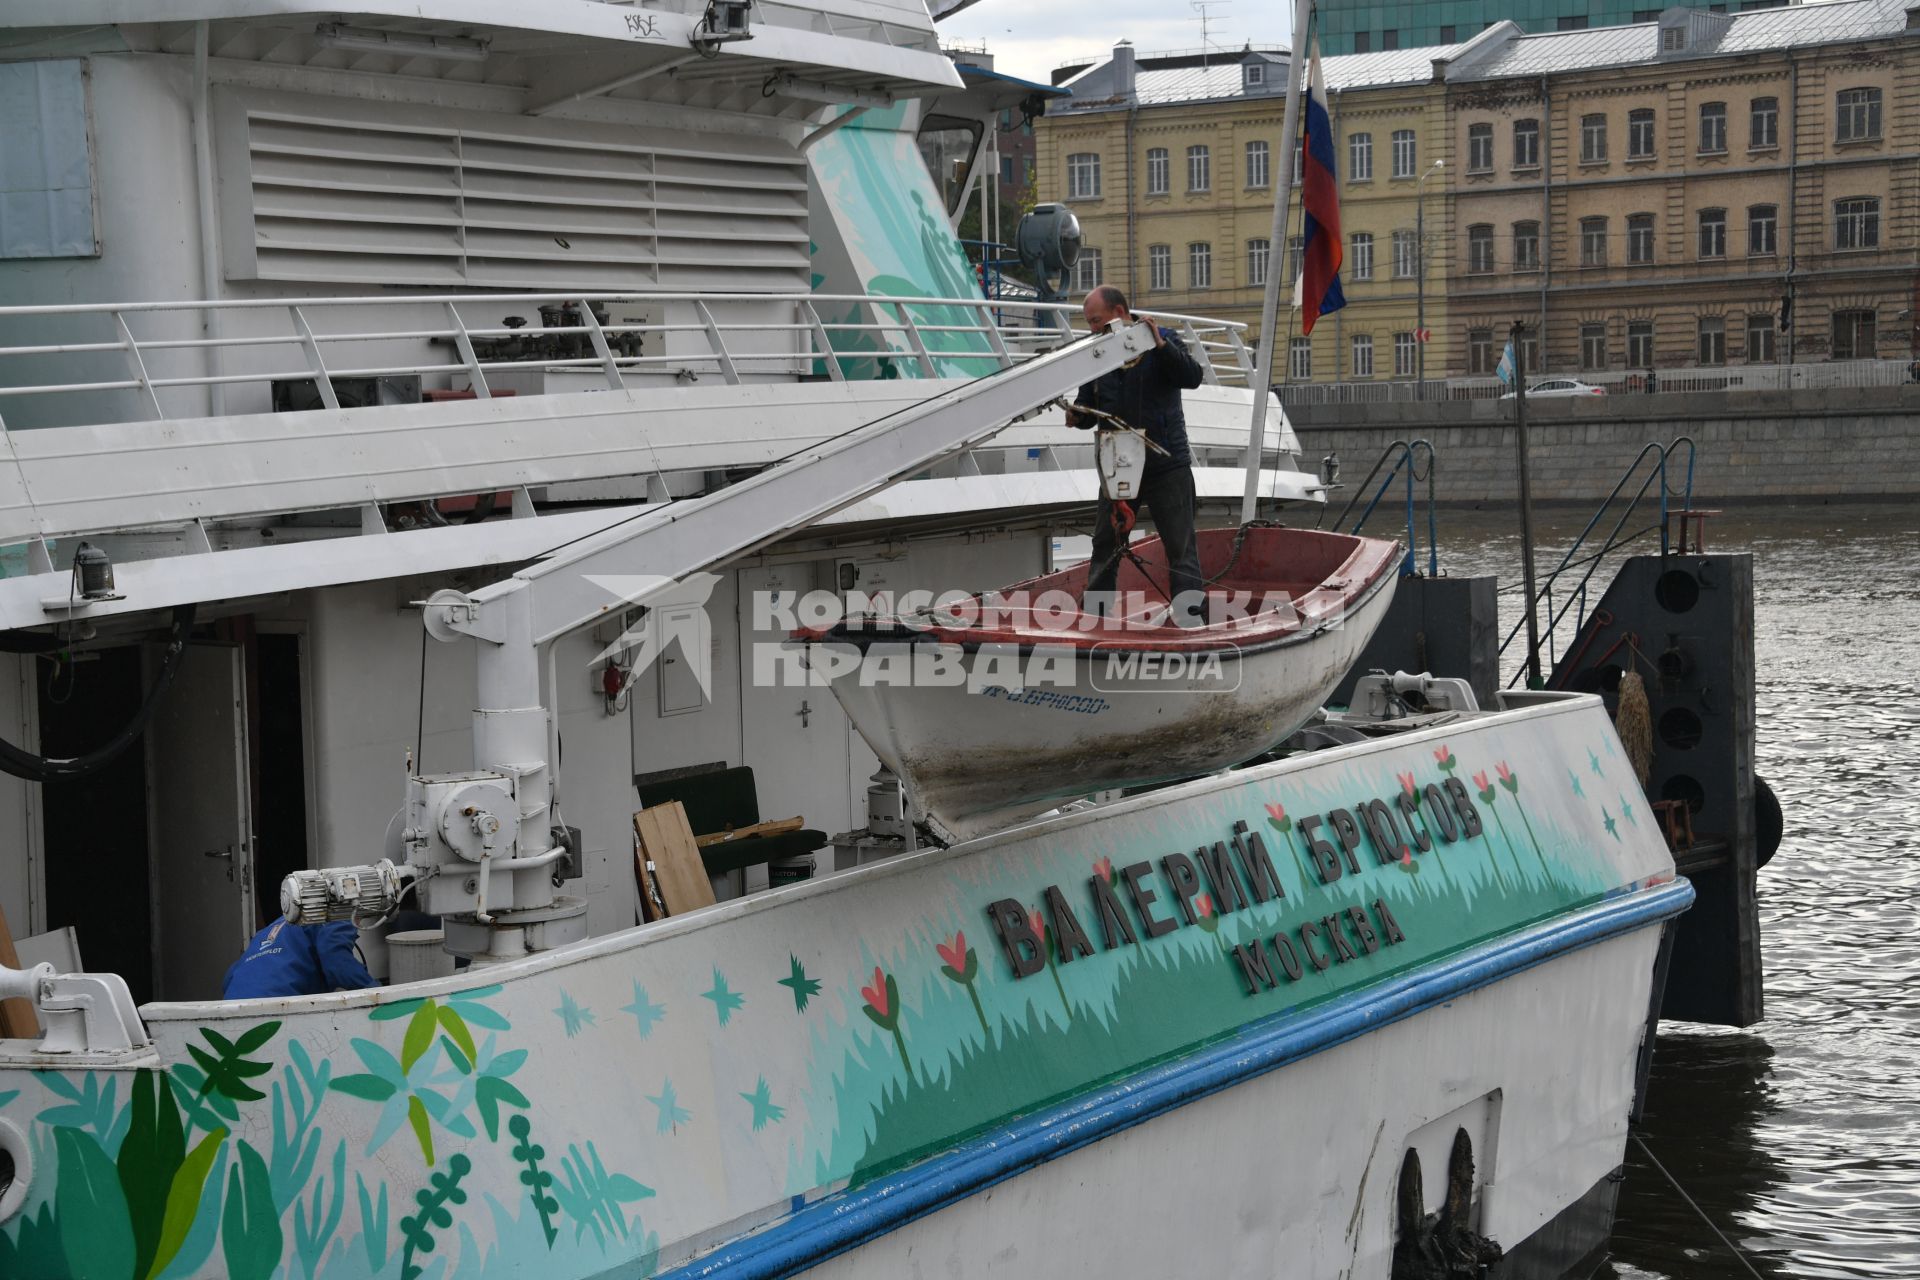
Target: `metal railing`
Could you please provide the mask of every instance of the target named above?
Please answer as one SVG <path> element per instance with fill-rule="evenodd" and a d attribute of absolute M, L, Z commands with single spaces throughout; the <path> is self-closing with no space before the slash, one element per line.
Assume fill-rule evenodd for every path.
<path fill-rule="evenodd" d="M 1901 358 L 1728 366 L 1692 366 L 1633 371 L 1586 371 L 1529 375 L 1529 387 L 1551 380 L 1572 379 L 1604 389 L 1609 395 L 1635 396 L 1713 392 L 1804 390 L 1897 386 L 1920 382 L 1918 363 Z M 1405 379 L 1283 384 L 1273 388 L 1285 407 L 1489 400 L 1504 398 L 1511 389 L 1494 376 L 1419 380 Z"/>
<path fill-rule="evenodd" d="M 580 375 L 565 390 L 624 389 L 632 382 L 685 382 L 712 373 L 731 386 L 750 380 L 978 377 L 1025 361 L 1074 335 L 1075 309 L 1065 304 L 1016 305 L 986 299 L 855 295 L 661 292 L 364 296 L 0 307 L 0 336 L 12 331 L 33 341 L 0 343 L 0 419 L 23 398 L 123 393 L 133 400 L 116 408 L 93 401 L 91 423 L 266 410 L 274 382 L 310 382 L 325 408 L 340 408 L 336 380 L 420 375 L 424 389 L 447 390 L 457 377 L 476 398 L 491 398 L 503 373 L 531 371 Z M 1199 356 L 1209 383 L 1250 385 L 1253 366 L 1240 323 L 1178 314 L 1141 312 L 1181 334 Z M 549 318 L 531 326 L 515 315 L 478 321 L 481 311 L 543 309 Z M 235 387 L 250 390 L 250 404 L 235 409 L 222 403 Z M 532 344 L 537 354 L 496 355 L 503 345 Z M 205 402 L 179 406 L 183 391 Z"/>
<path fill-rule="evenodd" d="M 1538 582 L 1532 606 L 1545 609 L 1539 630 L 1539 643 L 1549 668 L 1557 661 L 1556 636 L 1563 622 L 1572 621 L 1570 635 L 1577 635 L 1586 620 L 1589 586 L 1603 559 L 1657 529 L 1648 525 L 1629 531 L 1626 526 L 1652 487 L 1657 485 L 1659 553 L 1664 557 L 1670 552 L 1671 500 L 1678 500 L 1680 513 L 1690 512 L 1697 447 L 1692 437 L 1681 435 L 1666 445 L 1650 441 L 1641 449 L 1557 565 Z M 1684 446 L 1687 455 L 1684 476 L 1678 489 L 1668 486 L 1669 459 Z M 1617 503 L 1621 503 L 1617 517 L 1597 550 L 1586 550 L 1588 539 Z M 1526 624 L 1525 611 L 1500 643 L 1503 657 Z M 1579 576 L 1556 607 L 1555 590 L 1563 576 L 1570 578 Z M 1652 461 L 1630 498 L 1622 500 L 1622 494 L 1651 457 Z M 1529 667 L 1524 659 L 1507 683 L 1512 688 Z"/>
<path fill-rule="evenodd" d="M 1377 489 L 1347 533 L 1358 535 L 1398 477 L 1404 474 L 1406 545 L 1400 571 L 1402 576 L 1413 576 L 1419 573 L 1418 557 L 1419 533 L 1416 515 L 1416 484 L 1423 481 L 1426 489 L 1428 577 L 1438 577 L 1437 546 L 1436 455 L 1430 440 L 1419 438 L 1411 441 L 1397 440 L 1388 445 L 1333 522 L 1336 531 L 1340 529 L 1356 504 L 1365 497 L 1376 476 L 1391 462 Z M 1419 467 L 1419 455 L 1424 451 L 1426 459 L 1424 471 Z"/>

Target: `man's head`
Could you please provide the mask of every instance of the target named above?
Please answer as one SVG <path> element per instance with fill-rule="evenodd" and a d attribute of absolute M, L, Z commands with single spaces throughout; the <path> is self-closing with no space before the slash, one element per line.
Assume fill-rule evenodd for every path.
<path fill-rule="evenodd" d="M 1090 331 L 1097 333 L 1104 331 L 1107 325 L 1116 319 L 1125 319 L 1131 315 L 1126 297 L 1119 289 L 1109 285 L 1099 285 L 1089 292 L 1084 302 L 1083 313 Z"/>

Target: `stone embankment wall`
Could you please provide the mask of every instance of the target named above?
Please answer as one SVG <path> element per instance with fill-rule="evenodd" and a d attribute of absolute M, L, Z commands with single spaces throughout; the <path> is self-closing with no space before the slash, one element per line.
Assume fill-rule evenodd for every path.
<path fill-rule="evenodd" d="M 1530 400 L 1528 404 L 1531 466 L 1535 501 L 1587 503 L 1604 499 L 1643 444 L 1689 435 L 1699 447 L 1693 483 L 1697 503 L 1785 500 L 1880 499 L 1920 493 L 1920 386 L 1802 391 L 1668 394 Z M 1390 442 L 1420 438 L 1432 441 L 1438 460 L 1436 495 L 1441 502 L 1503 502 L 1518 497 L 1512 400 L 1299 407 L 1287 411 L 1302 444 L 1302 466 L 1311 471 L 1328 451 L 1339 454 L 1343 483 L 1356 486 Z M 1684 449 L 1675 455 L 1669 484 L 1677 490 L 1684 480 Z"/>

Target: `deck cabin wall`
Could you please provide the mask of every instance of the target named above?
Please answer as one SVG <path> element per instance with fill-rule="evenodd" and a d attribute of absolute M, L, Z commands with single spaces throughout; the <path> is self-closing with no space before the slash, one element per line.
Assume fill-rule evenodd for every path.
<path fill-rule="evenodd" d="M 442 305 L 390 306 L 396 294 L 475 294 L 460 312 L 467 327 L 495 327 L 509 314 L 540 324 L 530 303 L 488 305 L 487 293 L 602 292 L 807 293 L 810 283 L 807 171 L 796 145 L 805 123 L 629 100 L 594 102 L 589 109 L 526 117 L 517 90 L 214 60 L 209 75 L 216 299 L 378 297 L 390 305 L 311 307 L 305 317 L 316 332 L 397 332 L 447 328 Z M 206 296 L 196 172 L 194 61 L 170 53 L 98 52 L 76 59 L 84 71 L 97 243 L 95 257 L 0 260 L 0 293 L 8 305 L 192 301 Z M 214 336 L 286 336 L 287 345 L 224 348 L 213 363 L 198 349 L 146 353 L 152 378 L 261 373 L 216 395 L 201 385 L 160 389 L 161 409 L 175 416 L 271 410 L 271 376 L 307 368 L 290 313 L 273 308 L 215 316 Z M 463 222 L 475 175 L 447 167 L 469 134 L 504 139 L 505 165 L 553 166 L 515 187 L 546 199 L 494 214 L 540 222 L 509 236 Z M 677 332 L 647 335 L 645 355 L 680 358 L 626 374 L 630 386 L 721 376 L 693 303 L 627 308 L 627 323 L 682 326 Z M 137 391 L 14 397 L 0 403 L 9 429 L 151 418 Z M 813 371 L 800 332 L 734 331 L 726 337 L 742 381 L 788 381 Z M 633 207 L 608 215 L 593 209 L 612 197 L 558 171 L 589 142 L 630 160 L 637 173 L 682 183 L 640 183 Z M 0 362 L 0 384 L 105 381 L 130 377 L 126 357 L 113 351 Z M 416 340 L 321 344 L 329 369 L 458 363 L 451 343 Z M 118 341 L 111 316 L 96 314 L 0 323 L 0 344 Z M 419 177 L 381 158 L 442 149 L 422 171 L 446 179 L 444 198 L 386 211 L 393 191 L 344 192 L 363 160 L 368 184 L 403 186 Z M 197 312 L 132 315 L 129 323 L 139 341 L 206 337 Z M 512 371 L 502 382 L 520 393 L 602 387 L 599 371 Z M 717 314 L 723 325 L 795 324 L 793 305 L 728 303 Z M 568 261 L 582 219 L 622 223 L 589 261 Z M 469 387 L 464 370 L 425 374 L 424 389 Z M 269 240 L 334 244 L 333 251 L 262 251 Z M 476 247 L 490 234 L 512 242 L 489 262 Z M 697 208 L 678 212 L 651 207 L 673 201 Z M 763 216 L 726 212 L 744 201 Z M 301 216 L 255 218 L 272 207 Z M 330 157 L 299 156 L 301 149 L 338 152 Z M 603 182 L 633 196 L 635 183 Z"/>
<path fill-rule="evenodd" d="M 44 912 L 37 863 L 41 844 L 37 818 L 38 786 L 8 774 L 0 774 L 0 907 L 15 938 L 42 930 Z M 38 732 L 34 693 L 37 659 L 30 655 L 0 654 L 0 736 L 16 744 L 36 744 Z"/>

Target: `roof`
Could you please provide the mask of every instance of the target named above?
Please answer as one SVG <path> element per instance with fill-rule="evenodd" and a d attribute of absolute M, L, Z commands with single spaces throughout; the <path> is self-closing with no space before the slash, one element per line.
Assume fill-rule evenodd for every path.
<path fill-rule="evenodd" d="M 1913 0 L 1814 0 L 1808 3 L 1732 15 L 1719 38 L 1688 52 L 1660 54 L 1659 22 L 1519 36 L 1449 74 L 1449 80 L 1484 80 L 1545 75 L 1568 71 L 1635 65 L 1881 38 L 1901 34 L 1907 27 L 1907 10 Z"/>
<path fill-rule="evenodd" d="M 1904 33 L 1914 0 L 1808 0 L 1804 3 L 1734 15 L 1717 21 L 1718 36 L 1683 53 L 1661 54 L 1658 22 L 1526 35 L 1508 23 L 1506 32 L 1489 31 L 1466 43 L 1323 57 L 1323 75 L 1330 91 L 1431 82 L 1436 61 L 1454 63 L 1445 76 L 1451 82 L 1529 77 L 1559 73 L 1883 38 Z M 1241 67 L 1247 55 L 1236 51 L 1207 66 L 1192 65 L 1185 56 L 1144 54 L 1136 59 L 1136 101 L 1142 105 L 1234 100 L 1252 97 L 1243 89 Z M 1100 61 L 1064 80 L 1068 88 L 1085 79 L 1104 84 L 1108 62 Z M 1103 93 L 1081 108 L 1119 105 Z"/>

